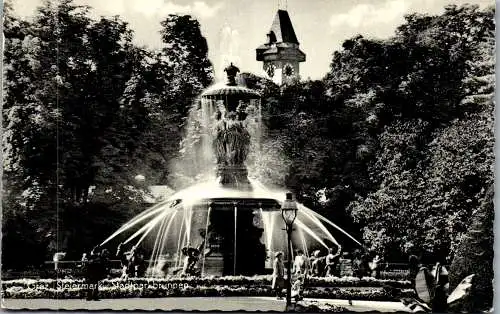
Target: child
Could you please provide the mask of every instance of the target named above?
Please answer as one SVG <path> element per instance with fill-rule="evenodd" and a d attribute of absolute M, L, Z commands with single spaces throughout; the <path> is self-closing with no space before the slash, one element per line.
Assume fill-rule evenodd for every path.
<path fill-rule="evenodd" d="M 303 276 L 300 272 L 295 275 L 297 275 L 292 285 L 291 290 L 291 297 L 294 298 L 295 298 L 296 302 L 301 300 L 303 299 L 302 292 L 303 288 L 304 274 Z"/>

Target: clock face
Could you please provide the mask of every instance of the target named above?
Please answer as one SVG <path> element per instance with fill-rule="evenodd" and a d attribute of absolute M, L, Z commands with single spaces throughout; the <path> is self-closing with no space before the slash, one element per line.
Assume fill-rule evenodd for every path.
<path fill-rule="evenodd" d="M 272 78 L 274 76 L 275 70 L 275 66 L 271 64 L 266 67 L 266 72 L 268 75 L 268 76 Z"/>
<path fill-rule="evenodd" d="M 260 215 L 255 215 L 253 218 L 253 225 L 256 227 L 261 227 L 262 223 L 262 219 L 261 219 Z"/>
<path fill-rule="evenodd" d="M 284 73 L 284 75 L 289 76 L 295 75 L 294 74 L 294 69 L 292 65 L 290 64 L 286 64 L 283 69 Z"/>

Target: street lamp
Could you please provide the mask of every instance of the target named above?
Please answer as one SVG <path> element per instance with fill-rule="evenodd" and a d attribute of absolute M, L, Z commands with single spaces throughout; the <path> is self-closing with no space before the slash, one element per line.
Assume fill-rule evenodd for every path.
<path fill-rule="evenodd" d="M 292 193 L 288 192 L 284 201 L 281 209 L 282 217 L 286 226 L 288 249 L 287 277 L 287 293 L 286 297 L 287 309 L 291 304 L 291 262 L 292 255 L 291 248 L 291 234 L 293 230 L 293 224 L 295 219 L 297 215 L 297 205 L 294 199 Z"/>

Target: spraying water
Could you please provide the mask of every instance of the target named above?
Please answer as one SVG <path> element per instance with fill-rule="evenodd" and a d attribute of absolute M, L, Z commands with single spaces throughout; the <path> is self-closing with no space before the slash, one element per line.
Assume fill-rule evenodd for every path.
<path fill-rule="evenodd" d="M 259 153 L 260 145 L 261 115 L 259 94 L 236 83 L 237 68 L 231 64 L 226 70 L 229 82 L 213 86 L 202 93 L 201 98 L 193 107 L 190 114 L 185 149 L 188 156 L 187 171 L 210 174 L 208 178 L 177 192 L 168 199 L 146 210 L 125 224 L 103 241 L 102 246 L 113 240 L 136 246 L 140 245 L 151 253 L 149 267 L 150 275 L 182 273 L 195 262 L 202 275 L 231 275 L 240 274 L 249 275 L 265 273 L 276 251 L 286 252 L 287 244 L 284 221 L 281 216 L 281 206 L 286 190 L 272 191 L 259 182 L 250 178 L 247 170 L 248 156 Z M 295 225 L 297 232 L 292 233 L 292 249 L 300 249 L 307 254 L 313 248 L 328 248 L 332 245 L 339 245 L 327 228 L 325 224 L 337 229 L 357 243 L 361 244 L 337 225 L 299 203 Z"/>

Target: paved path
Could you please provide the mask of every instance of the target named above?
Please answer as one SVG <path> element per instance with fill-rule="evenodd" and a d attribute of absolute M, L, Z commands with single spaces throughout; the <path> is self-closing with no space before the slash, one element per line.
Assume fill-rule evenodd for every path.
<path fill-rule="evenodd" d="M 13 309 L 32 309 L 55 310 L 162 310 L 167 311 L 178 310 L 193 311 L 191 310 L 208 311 L 214 310 L 229 311 L 285 311 L 285 301 L 267 297 L 183 297 L 173 298 L 141 298 L 119 299 L 105 299 L 98 301 L 88 301 L 76 299 L 63 300 L 47 299 L 2 299 L 2 308 Z M 351 306 L 347 300 L 313 299 L 307 299 L 321 302 L 343 306 L 349 310 L 358 312 L 371 311 L 389 312 L 404 311 L 404 307 L 401 303 L 397 302 L 359 301 L 353 301 Z"/>

